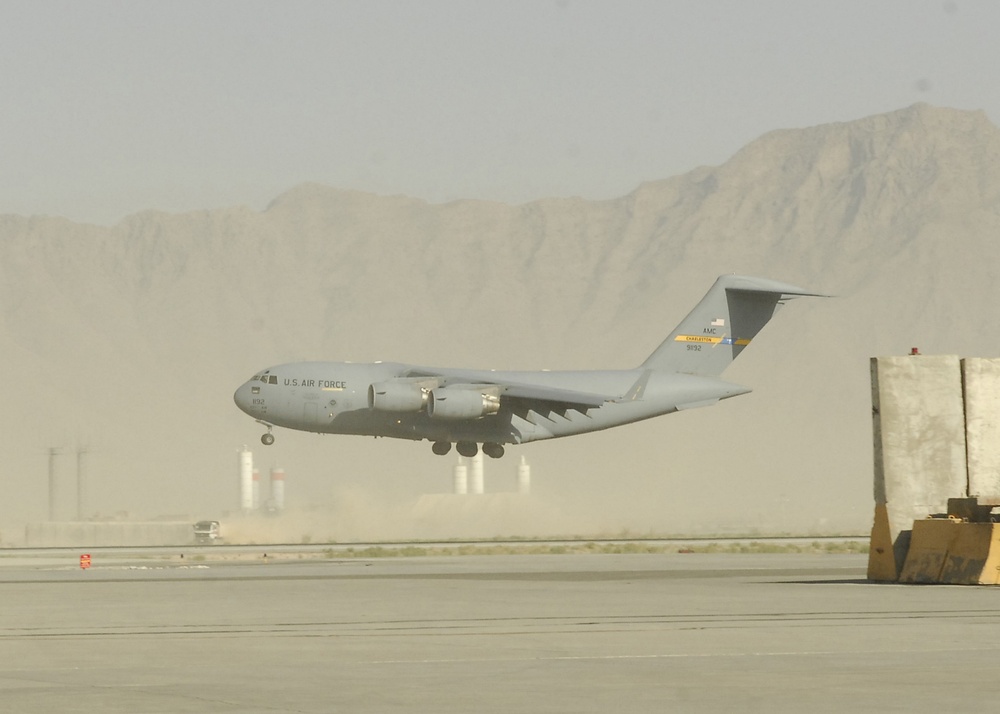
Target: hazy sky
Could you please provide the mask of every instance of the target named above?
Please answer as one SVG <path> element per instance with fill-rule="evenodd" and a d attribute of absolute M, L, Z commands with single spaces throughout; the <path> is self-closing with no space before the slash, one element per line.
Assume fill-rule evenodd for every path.
<path fill-rule="evenodd" d="M 1000 3 L 932 0 L 804 2 L 800 0 L 595 2 L 582 0 L 269 2 L 251 1 L 92 2 L 0 0 L 0 213 L 49 214 L 107 224 L 145 208 L 179 211 L 244 204 L 258 209 L 303 180 L 388 194 L 402 193 L 436 202 L 475 197 L 518 203 L 546 196 L 617 197 L 640 183 L 723 162 L 747 142 L 772 129 L 850 120 L 922 102 L 964 109 L 984 109 L 995 123 L 1000 122 Z"/>

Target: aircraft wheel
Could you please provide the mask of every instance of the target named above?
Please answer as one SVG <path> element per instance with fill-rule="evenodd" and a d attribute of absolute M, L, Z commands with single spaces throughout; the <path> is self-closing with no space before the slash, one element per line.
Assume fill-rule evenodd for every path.
<path fill-rule="evenodd" d="M 478 452 L 478 445 L 474 442 L 458 442 L 456 447 L 459 454 L 465 457 L 474 457 Z"/>
<path fill-rule="evenodd" d="M 432 450 L 434 454 L 441 456 L 448 454 L 450 451 L 452 446 L 450 442 L 440 441 L 436 442 L 432 445 Z"/>
<path fill-rule="evenodd" d="M 273 444 L 276 438 L 270 433 L 266 433 L 261 436 L 261 441 L 265 446 L 269 446 Z"/>
<path fill-rule="evenodd" d="M 505 451 L 504 447 L 500 444 L 496 443 L 484 443 L 482 449 L 485 454 L 491 458 L 498 459 L 504 455 Z"/>

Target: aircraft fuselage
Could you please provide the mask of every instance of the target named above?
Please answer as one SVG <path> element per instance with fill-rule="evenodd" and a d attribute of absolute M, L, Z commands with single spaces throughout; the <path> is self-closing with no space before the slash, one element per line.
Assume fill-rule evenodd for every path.
<path fill-rule="evenodd" d="M 751 390 L 716 378 L 642 370 L 509 372 L 435 369 L 432 381 L 443 387 L 460 381 L 467 390 L 476 385 L 512 383 L 619 396 L 594 407 L 561 408 L 559 404 L 501 400 L 497 413 L 470 419 L 435 418 L 423 407 L 409 411 L 387 411 L 371 407 L 369 393 L 371 385 L 429 372 L 419 367 L 397 363 L 370 363 L 305 362 L 276 366 L 257 375 L 238 389 L 233 399 L 243 411 L 265 424 L 319 433 L 365 435 L 442 442 L 470 442 L 521 443 L 600 430 L 669 413 L 689 405 L 709 404 Z"/>

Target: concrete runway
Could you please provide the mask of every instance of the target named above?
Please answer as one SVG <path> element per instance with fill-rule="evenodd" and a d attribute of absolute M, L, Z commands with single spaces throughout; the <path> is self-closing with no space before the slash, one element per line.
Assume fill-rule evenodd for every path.
<path fill-rule="evenodd" d="M 991 707 L 1000 659 L 1000 589 L 978 587 L 873 585 L 864 581 L 865 555 L 732 554 L 463 556 L 349 560 L 194 562 L 186 566 L 166 553 L 131 561 L 96 555 L 90 571 L 80 571 L 70 554 L 0 558 L 0 710 L 7 712 L 435 712 L 707 712 L 980 711 Z"/>

